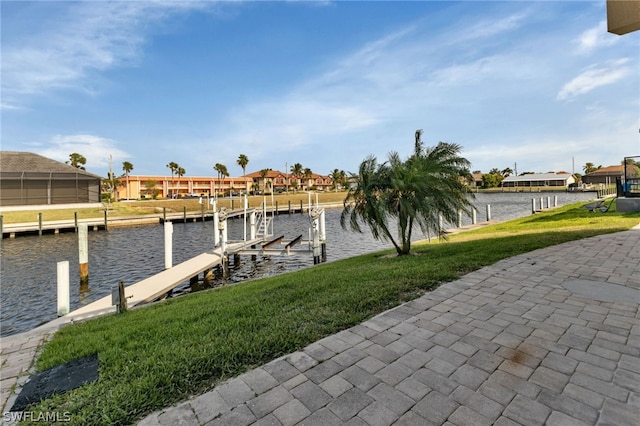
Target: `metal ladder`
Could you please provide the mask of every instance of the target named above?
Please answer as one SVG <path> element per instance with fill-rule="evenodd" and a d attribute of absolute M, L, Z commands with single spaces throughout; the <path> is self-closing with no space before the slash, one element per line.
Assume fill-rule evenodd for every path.
<path fill-rule="evenodd" d="M 262 209 L 256 211 L 256 222 L 257 224 L 256 237 L 266 237 L 272 235 L 269 231 L 270 226 L 273 218 L 268 216 L 264 216 Z"/>

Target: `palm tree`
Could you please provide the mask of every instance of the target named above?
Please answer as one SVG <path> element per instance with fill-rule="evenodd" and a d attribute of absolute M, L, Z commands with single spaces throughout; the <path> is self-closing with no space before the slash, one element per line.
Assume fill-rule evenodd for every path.
<path fill-rule="evenodd" d="M 312 178 L 313 174 L 312 170 L 309 168 L 304 168 L 302 175 L 305 179 L 305 189 L 309 188 L 308 187 L 309 180 Z"/>
<path fill-rule="evenodd" d="M 413 155 L 403 162 L 397 153 L 390 153 L 386 163 L 379 164 L 374 156 L 367 157 L 360 165 L 358 174 L 351 175 L 356 185 L 350 189 L 344 202 L 344 209 L 341 215 L 341 226 L 361 233 L 360 219 L 367 225 L 376 239 L 383 239 L 391 241 L 399 256 L 410 254 L 411 240 L 414 225 L 418 224 L 425 234 L 440 234 L 439 221 L 440 217 L 450 222 L 456 221 L 459 209 L 470 213 L 471 203 L 468 196 L 473 197 L 462 178 L 469 178 L 469 161 L 459 156 L 460 145 L 441 142 L 436 146 L 423 150 L 416 131 L 416 148 Z M 392 232 L 388 225 L 391 218 L 397 220 L 397 232 Z"/>
<path fill-rule="evenodd" d="M 130 173 L 134 168 L 133 164 L 127 161 L 125 161 L 121 164 L 123 165 L 123 170 L 125 174 L 126 178 L 126 183 L 127 187 L 126 191 L 127 197 L 128 200 L 130 198 L 129 187 L 129 175 Z"/>
<path fill-rule="evenodd" d="M 344 172 L 336 168 L 333 171 L 329 173 L 329 177 L 331 178 L 333 187 L 336 192 L 338 191 L 338 187 L 341 183 L 342 175 Z"/>
<path fill-rule="evenodd" d="M 246 175 L 246 167 L 249 162 L 249 161 L 248 157 L 244 154 L 240 154 L 237 160 L 237 164 L 242 168 L 243 172 L 243 176 Z"/>
<path fill-rule="evenodd" d="M 594 164 L 595 163 L 587 162 L 583 168 L 584 173 L 587 174 L 594 172 L 601 168 L 603 167 L 601 165 L 596 167 Z"/>
<path fill-rule="evenodd" d="M 171 162 L 165 166 L 171 169 L 171 177 L 172 185 L 171 196 L 173 199 L 173 194 L 174 180 L 173 180 L 175 172 L 177 171 L 180 166 L 176 163 L 174 162 Z"/>
<path fill-rule="evenodd" d="M 218 174 L 218 182 L 219 190 L 220 192 L 222 188 L 221 183 L 221 179 L 224 177 L 228 177 L 229 175 L 228 171 L 226 166 L 220 163 L 216 163 L 214 167 L 214 169 Z M 216 196 L 217 198 L 217 194 L 216 192 Z"/>
<path fill-rule="evenodd" d="M 506 178 L 513 174 L 513 170 L 511 168 L 507 167 L 500 172 L 503 177 Z"/>
<path fill-rule="evenodd" d="M 290 173 L 295 179 L 296 177 L 297 181 L 296 187 L 301 185 L 300 184 L 300 178 L 303 174 L 303 167 L 300 163 L 296 163 L 290 167 Z"/>
<path fill-rule="evenodd" d="M 265 168 L 260 171 L 260 175 L 262 179 L 263 187 L 263 193 L 266 193 L 266 178 L 269 173 L 270 169 L 266 168 Z"/>
<path fill-rule="evenodd" d="M 66 162 L 66 164 L 70 165 L 75 168 L 82 169 L 80 170 L 85 170 L 86 158 L 80 154 L 78 153 L 72 153 L 69 157 L 69 161 Z"/>
<path fill-rule="evenodd" d="M 180 193 L 180 179 L 186 172 L 184 168 L 180 167 L 179 166 L 176 170 L 176 174 L 178 177 L 178 197 Z"/>

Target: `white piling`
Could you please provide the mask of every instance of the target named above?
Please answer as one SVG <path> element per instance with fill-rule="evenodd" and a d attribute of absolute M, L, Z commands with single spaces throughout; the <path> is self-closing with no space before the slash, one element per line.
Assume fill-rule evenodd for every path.
<path fill-rule="evenodd" d="M 532 200 L 532 214 L 535 214 L 536 212 L 536 201 L 534 197 Z"/>
<path fill-rule="evenodd" d="M 250 213 L 250 239 L 252 240 L 256 239 L 257 230 L 256 221 L 256 214 L 255 210 Z"/>
<path fill-rule="evenodd" d="M 79 260 L 79 264 L 80 282 L 84 284 L 88 283 L 89 276 L 88 253 L 88 223 L 79 223 L 78 228 L 78 240 Z"/>
<path fill-rule="evenodd" d="M 547 198 L 547 206 L 550 210 L 551 206 L 551 198 L 549 195 Z"/>
<path fill-rule="evenodd" d="M 58 316 L 62 316 L 69 313 L 70 301 L 69 278 L 69 261 L 62 261 L 57 263 L 57 308 Z"/>
<path fill-rule="evenodd" d="M 490 204 L 487 204 L 486 209 L 486 213 L 487 221 L 490 221 L 491 219 L 491 208 Z"/>
<path fill-rule="evenodd" d="M 214 247 L 218 247 L 220 243 L 219 226 L 218 224 L 219 220 L 219 213 L 216 211 L 214 211 L 213 216 L 213 229 Z"/>
<path fill-rule="evenodd" d="M 462 211 L 460 210 L 458 210 L 458 214 L 457 227 L 460 228 L 462 227 Z"/>
<path fill-rule="evenodd" d="M 472 223 L 474 226 L 477 222 L 477 210 L 474 208 L 473 207 L 472 214 Z"/>
<path fill-rule="evenodd" d="M 246 243 L 247 240 L 247 215 L 248 203 L 248 199 L 246 194 L 244 194 L 243 209 L 243 238 Z"/>
<path fill-rule="evenodd" d="M 541 211 L 544 210 L 544 198 L 542 197 L 540 197 L 540 209 Z"/>
<path fill-rule="evenodd" d="M 558 195 L 554 196 L 554 207 L 558 207 L 558 198 L 557 196 Z"/>
<path fill-rule="evenodd" d="M 164 223 L 164 235 L 165 257 L 165 269 L 169 269 L 172 268 L 172 239 L 173 229 L 172 222 L 168 221 Z"/>
<path fill-rule="evenodd" d="M 326 225 L 325 214 L 325 210 L 323 209 L 320 215 L 319 221 L 319 225 L 320 239 L 322 242 L 326 242 Z"/>
<path fill-rule="evenodd" d="M 319 264 L 320 262 L 321 250 L 320 252 L 319 221 L 316 217 L 313 221 L 313 252 L 314 264 Z"/>

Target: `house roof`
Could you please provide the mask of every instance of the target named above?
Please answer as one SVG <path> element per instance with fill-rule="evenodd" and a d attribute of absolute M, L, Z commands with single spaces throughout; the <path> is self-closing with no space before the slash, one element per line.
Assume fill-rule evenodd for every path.
<path fill-rule="evenodd" d="M 6 176 L 10 174 L 35 173 L 73 174 L 82 175 L 86 177 L 102 179 L 100 176 L 93 174 L 81 169 L 48 158 L 35 153 L 10 151 L 0 151 L 0 173 Z"/>
<path fill-rule="evenodd" d="M 287 176 L 286 174 L 277 170 L 268 170 L 267 174 L 266 174 L 265 178 L 275 178 L 281 176 Z M 244 176 L 251 178 L 263 178 L 262 172 L 261 171 L 257 171 L 246 175 Z"/>
<path fill-rule="evenodd" d="M 538 181 L 542 181 L 561 180 L 566 182 L 567 180 L 572 178 L 572 174 L 560 173 L 562 174 L 554 173 L 534 173 L 532 174 L 527 174 L 516 176 L 511 175 L 504 179 L 503 182 L 515 182 Z"/>
<path fill-rule="evenodd" d="M 269 170 L 264 178 L 270 178 L 272 179 L 278 177 L 285 177 L 294 179 L 294 176 L 290 174 L 286 174 L 278 170 Z M 246 177 L 258 179 L 263 177 L 261 171 L 258 171 L 245 175 Z M 321 178 L 325 179 L 329 177 L 329 176 L 317 174 L 318 173 L 313 173 L 307 178 L 312 179 L 316 179 Z M 302 175 L 301 179 L 305 179 L 306 177 Z"/>
<path fill-rule="evenodd" d="M 611 175 L 620 176 L 624 174 L 624 166 L 622 165 L 615 165 L 611 166 L 603 167 L 595 171 L 585 175 L 586 176 L 600 176 Z"/>

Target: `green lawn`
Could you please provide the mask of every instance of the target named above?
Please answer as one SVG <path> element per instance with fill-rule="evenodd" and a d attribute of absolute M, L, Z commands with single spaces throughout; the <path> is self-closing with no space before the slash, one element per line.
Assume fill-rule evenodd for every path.
<path fill-rule="evenodd" d="M 412 256 L 395 257 L 392 250 L 355 257 L 273 277 L 180 297 L 148 307 L 69 326 L 58 332 L 46 346 L 36 364 L 40 370 L 98 352 L 100 366 L 99 381 L 38 404 L 33 410 L 72 412 L 72 424 L 129 424 L 153 411 L 176 403 L 190 396 L 212 389 L 216 383 L 303 347 L 316 340 L 357 324 L 375 315 L 467 273 L 505 258 L 555 244 L 601 234 L 625 230 L 640 223 L 640 214 L 590 213 L 576 204 L 544 213 L 452 236 L 448 242 L 416 245 Z"/>

